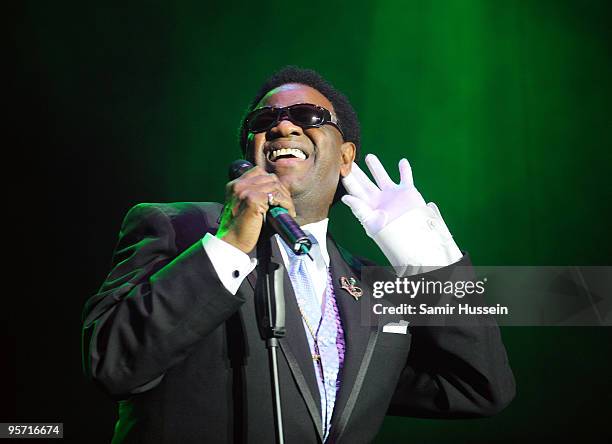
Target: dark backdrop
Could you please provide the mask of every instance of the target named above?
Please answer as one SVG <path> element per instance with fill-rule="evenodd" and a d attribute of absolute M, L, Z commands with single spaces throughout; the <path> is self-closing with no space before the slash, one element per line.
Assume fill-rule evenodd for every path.
<path fill-rule="evenodd" d="M 274 0 L 267 2 L 149 2 L 145 3 L 21 2 L 5 15 L 16 60 L 17 83 L 7 82 L 9 130 L 5 151 L 4 253 L 10 265 L 6 267 L 2 317 L 2 385 L 0 421 L 62 421 L 73 442 L 109 442 L 116 412 L 113 403 L 82 377 L 80 365 L 80 314 L 84 301 L 95 292 L 106 275 L 122 217 L 133 204 L 145 201 L 222 200 L 227 163 L 239 156 L 235 135 L 241 113 L 264 77 L 286 63 L 317 69 L 350 97 L 363 123 L 363 151 L 377 153 L 392 172 L 402 155 L 412 162 L 416 184 L 427 200 L 437 202 L 460 247 L 469 251 L 477 265 L 610 265 L 610 175 L 612 74 L 610 8 L 607 1 L 354 1 L 345 3 L 313 0 L 296 4 Z M 611 410 L 610 328 L 513 328 L 502 331 L 518 384 L 518 398 L 497 417 L 477 420 L 437 421 L 388 417 L 378 442 L 513 442 L 548 438 L 593 441 L 604 434 Z M 330 229 L 341 244 L 358 253 L 383 262 L 383 258 L 342 203 L 334 212 Z"/>

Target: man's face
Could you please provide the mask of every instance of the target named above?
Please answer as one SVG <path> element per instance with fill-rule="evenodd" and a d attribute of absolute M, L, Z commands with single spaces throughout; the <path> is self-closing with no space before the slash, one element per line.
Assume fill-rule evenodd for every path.
<path fill-rule="evenodd" d="M 345 176 L 349 173 L 354 156 L 355 148 L 353 142 L 344 143 L 341 133 L 333 126 L 327 124 L 319 128 L 302 128 L 285 118 L 266 132 L 249 134 L 247 149 L 256 164 L 262 167 L 268 172 L 275 173 L 291 193 L 292 197 L 318 204 L 330 205 L 337 186 L 340 175 Z M 282 107 L 302 103 L 309 103 L 324 107 L 335 116 L 335 112 L 329 100 L 316 89 L 300 84 L 285 84 L 269 92 L 260 102 L 256 108 L 267 106 Z M 272 160 L 270 156 L 273 150 L 296 148 L 306 154 L 306 160 L 288 155 Z"/>

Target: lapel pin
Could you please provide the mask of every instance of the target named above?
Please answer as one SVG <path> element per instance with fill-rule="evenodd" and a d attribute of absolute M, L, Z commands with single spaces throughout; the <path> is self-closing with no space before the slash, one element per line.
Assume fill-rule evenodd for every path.
<path fill-rule="evenodd" d="M 362 289 L 356 286 L 356 279 L 352 277 L 348 278 L 343 276 L 340 278 L 341 288 L 345 290 L 352 296 L 357 300 L 362 296 Z"/>

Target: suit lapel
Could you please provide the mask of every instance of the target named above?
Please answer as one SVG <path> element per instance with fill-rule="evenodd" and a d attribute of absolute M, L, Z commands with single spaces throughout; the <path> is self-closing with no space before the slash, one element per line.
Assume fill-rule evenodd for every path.
<path fill-rule="evenodd" d="M 293 288 L 286 269 L 284 276 L 286 336 L 279 341 L 281 349 L 288 363 L 294 379 L 300 391 L 321 439 L 322 435 L 320 396 L 313 363 L 309 346 Z M 277 241 L 272 241 L 272 260 L 284 265 Z M 246 277 L 255 291 L 257 280 L 257 270 L 255 270 Z M 256 251 L 253 251 L 249 256 L 256 257 Z"/>
<path fill-rule="evenodd" d="M 377 336 L 377 329 L 373 328 L 362 322 L 361 313 L 366 293 L 358 301 L 340 286 L 340 277 L 354 277 L 357 281 L 355 285 L 362 288 L 359 270 L 352 269 L 346 261 L 353 258 L 344 258 L 333 240 L 329 235 L 327 245 L 330 258 L 330 265 L 335 296 L 343 327 L 346 347 L 344 363 L 340 374 L 341 380 L 340 389 L 336 401 L 332 418 L 330 442 L 337 440 L 349 418 L 358 395 L 361 389 L 363 378 L 367 369 L 371 355 Z"/>

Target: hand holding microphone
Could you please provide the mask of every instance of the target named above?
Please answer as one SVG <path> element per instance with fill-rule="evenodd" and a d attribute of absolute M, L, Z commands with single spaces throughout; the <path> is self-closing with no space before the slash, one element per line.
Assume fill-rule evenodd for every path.
<path fill-rule="evenodd" d="M 230 181 L 226 187 L 226 202 L 221 219 L 217 236 L 245 253 L 251 252 L 255 247 L 263 226 L 264 216 L 269 220 L 271 226 L 296 253 L 308 253 L 310 242 L 293 219 L 297 215 L 290 193 L 275 174 L 267 173 L 262 167 L 256 166 L 245 160 L 239 160 L 232 163 L 229 171 Z"/>

